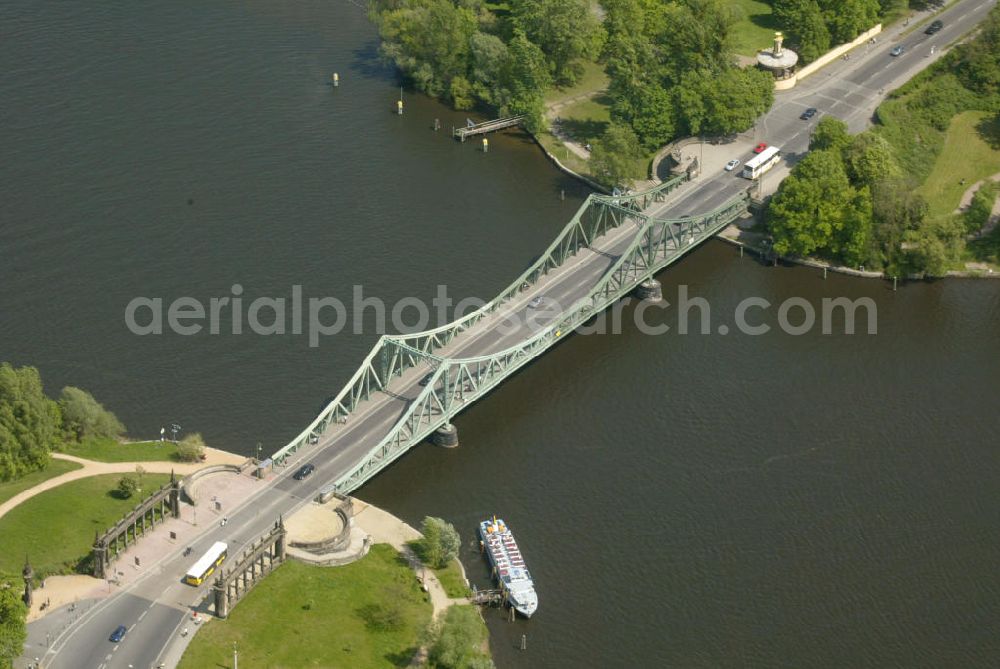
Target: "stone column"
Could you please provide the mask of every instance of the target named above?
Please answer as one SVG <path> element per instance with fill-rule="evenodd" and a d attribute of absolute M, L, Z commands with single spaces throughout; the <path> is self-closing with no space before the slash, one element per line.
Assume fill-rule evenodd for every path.
<path fill-rule="evenodd" d="M 171 515 L 176 518 L 180 518 L 180 481 L 176 480 L 174 473 L 172 470 L 170 485 L 171 487 L 169 497 L 170 502 Z"/>
<path fill-rule="evenodd" d="M 215 608 L 216 616 L 223 619 L 228 617 L 229 607 L 229 597 L 228 588 L 221 576 L 216 579 L 214 587 Z"/>

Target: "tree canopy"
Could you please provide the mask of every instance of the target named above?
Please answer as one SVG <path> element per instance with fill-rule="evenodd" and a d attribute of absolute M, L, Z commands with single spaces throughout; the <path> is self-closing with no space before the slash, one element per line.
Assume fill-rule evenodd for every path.
<path fill-rule="evenodd" d="M 59 402 L 64 429 L 77 440 L 87 437 L 94 437 L 117 438 L 125 432 L 125 427 L 114 414 L 106 409 L 87 391 L 71 386 L 67 386 L 62 390 Z"/>
<path fill-rule="evenodd" d="M 61 417 L 58 405 L 45 396 L 38 370 L 32 367 L 13 368 L 9 363 L 1 363 L 0 368 L 0 481 L 11 480 L 31 471 L 42 469 L 49 462 L 49 452 L 60 440 Z"/>
<path fill-rule="evenodd" d="M 425 563 L 434 568 L 443 568 L 452 560 L 456 558 L 461 545 L 459 534 L 453 525 L 440 518 L 427 516 L 423 521 L 421 527 L 422 538 L 418 541 L 417 546 L 421 558 Z"/>
<path fill-rule="evenodd" d="M 27 608 L 21 599 L 21 590 L 16 583 L 0 583 L 0 666 L 10 666 L 11 662 L 22 654 L 27 636 L 26 624 Z"/>

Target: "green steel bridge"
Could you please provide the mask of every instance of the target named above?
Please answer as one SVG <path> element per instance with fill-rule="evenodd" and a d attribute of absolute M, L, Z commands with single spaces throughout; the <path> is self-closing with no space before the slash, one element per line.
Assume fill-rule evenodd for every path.
<path fill-rule="evenodd" d="M 315 448 L 334 464 L 335 477 L 325 490 L 347 493 L 355 490 L 416 444 L 431 435 L 453 434 L 452 418 L 590 318 L 652 279 L 654 275 L 712 236 L 748 210 L 750 195 L 746 191 L 707 213 L 674 219 L 653 217 L 651 211 L 662 208 L 667 195 L 688 179 L 684 174 L 644 192 L 619 196 L 590 195 L 539 259 L 492 301 L 446 325 L 414 334 L 382 336 L 349 381 L 302 432 L 271 457 L 279 466 L 300 449 Z M 537 328 L 511 327 L 513 316 L 524 312 L 530 299 L 540 296 L 559 296 L 559 311 Z"/>

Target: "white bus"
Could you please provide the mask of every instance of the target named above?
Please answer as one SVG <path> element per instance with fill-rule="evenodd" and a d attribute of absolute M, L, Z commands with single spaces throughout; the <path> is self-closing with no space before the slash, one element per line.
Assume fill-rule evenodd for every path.
<path fill-rule="evenodd" d="M 781 159 L 779 147 L 772 146 L 767 148 L 759 154 L 745 163 L 741 176 L 748 179 L 754 180 L 777 164 Z"/>
<path fill-rule="evenodd" d="M 185 582 L 192 585 L 200 585 L 212 574 L 217 566 L 223 562 L 227 555 L 227 544 L 223 542 L 215 542 L 209 550 L 190 568 L 185 577 Z"/>

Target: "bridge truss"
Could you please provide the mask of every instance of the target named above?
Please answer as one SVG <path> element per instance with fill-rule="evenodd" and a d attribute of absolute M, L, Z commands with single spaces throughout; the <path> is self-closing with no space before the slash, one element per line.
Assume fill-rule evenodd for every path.
<path fill-rule="evenodd" d="M 379 393 L 391 395 L 393 382 L 417 367 L 426 374 L 417 397 L 410 401 L 383 438 L 343 476 L 329 485 L 329 490 L 344 494 L 353 491 L 430 434 L 563 337 L 728 225 L 747 210 L 750 195 L 744 193 L 708 213 L 680 219 L 656 219 L 642 212 L 686 180 L 685 174 L 645 192 L 621 196 L 590 195 L 540 258 L 491 302 L 444 326 L 408 335 L 382 335 L 350 380 L 303 432 L 271 457 L 277 463 L 327 432 L 347 423 Z M 464 333 L 489 318 L 500 322 L 531 287 L 611 231 L 625 226 L 633 228 L 630 242 L 586 295 L 518 344 L 486 356 L 450 357 L 446 349 Z"/>

